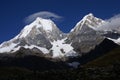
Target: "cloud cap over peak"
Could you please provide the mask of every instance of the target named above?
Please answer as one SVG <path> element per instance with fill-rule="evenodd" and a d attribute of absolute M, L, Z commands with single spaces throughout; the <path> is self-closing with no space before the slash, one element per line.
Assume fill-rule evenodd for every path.
<path fill-rule="evenodd" d="M 32 14 L 29 16 L 25 18 L 25 23 L 30 23 L 34 21 L 37 17 L 40 17 L 46 19 L 50 19 L 54 21 L 60 21 L 64 18 L 63 17 L 51 12 L 47 11 L 42 11 Z"/>

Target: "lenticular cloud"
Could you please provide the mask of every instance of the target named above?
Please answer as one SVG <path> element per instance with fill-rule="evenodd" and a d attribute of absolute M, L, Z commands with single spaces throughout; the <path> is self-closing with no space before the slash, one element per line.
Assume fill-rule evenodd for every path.
<path fill-rule="evenodd" d="M 62 19 L 63 17 L 51 12 L 45 11 L 42 11 L 35 13 L 25 18 L 25 23 L 30 23 L 36 19 L 38 17 L 40 17 L 46 19 L 50 19 L 54 21 L 58 21 Z"/>

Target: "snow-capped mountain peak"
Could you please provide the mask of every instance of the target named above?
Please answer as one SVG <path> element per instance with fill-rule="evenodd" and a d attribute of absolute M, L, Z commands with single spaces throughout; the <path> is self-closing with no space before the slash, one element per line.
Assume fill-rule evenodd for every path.
<path fill-rule="evenodd" d="M 36 23 L 39 25 L 40 23 L 41 26 L 36 26 L 39 28 L 42 26 L 44 30 L 47 31 L 52 31 L 52 29 L 53 27 L 51 26 L 55 25 L 53 21 L 49 19 L 45 19 L 38 17 L 35 22 Z"/>
<path fill-rule="evenodd" d="M 53 21 L 52 21 L 49 19 L 45 19 L 38 17 L 39 18 L 35 18 L 37 19 L 29 25 L 25 26 L 23 30 L 21 32 L 19 36 L 19 38 L 23 38 L 25 37 L 35 28 L 38 30 L 36 31 L 40 33 L 40 30 L 37 29 L 41 29 L 45 31 L 46 32 L 52 32 L 54 26 L 56 26 Z"/>
<path fill-rule="evenodd" d="M 38 17 L 37 19 L 30 24 L 24 27 L 22 31 L 14 38 L 1 44 L 0 47 L 0 53 L 13 53 L 20 50 L 21 48 L 28 49 L 34 52 L 46 54 L 47 52 L 48 54 L 50 49 L 51 50 L 52 46 L 55 46 L 52 44 L 54 41 L 58 41 L 64 38 L 65 38 L 65 34 L 60 31 L 53 21 L 49 19 L 45 19 Z M 53 55 L 57 54 L 53 52 Z M 56 57 L 60 57 L 58 56 L 60 55 L 56 56 Z M 52 50 L 54 50 L 53 48 Z"/>
<path fill-rule="evenodd" d="M 82 27 L 86 25 L 87 26 L 93 29 L 94 29 L 98 27 L 105 22 L 103 21 L 105 20 L 100 19 L 96 17 L 93 17 L 95 16 L 91 13 L 89 13 L 89 14 L 83 17 L 83 19 L 79 21 L 76 25 L 71 31 L 71 32 L 75 30 L 77 30 L 77 31 L 82 29 Z"/>
<path fill-rule="evenodd" d="M 100 26 L 104 21 L 103 20 L 96 17 L 93 17 L 95 16 L 91 13 L 87 14 L 89 15 L 84 16 L 82 20 L 79 21 L 71 31 L 68 36 L 68 41 L 71 41 L 72 42 L 72 46 L 76 49 L 78 48 L 78 50 L 82 53 L 86 53 L 90 51 L 95 48 L 95 46 L 101 43 L 104 39 L 103 37 L 99 35 L 95 29 L 96 28 Z M 79 45 L 79 49 L 78 47 Z"/>

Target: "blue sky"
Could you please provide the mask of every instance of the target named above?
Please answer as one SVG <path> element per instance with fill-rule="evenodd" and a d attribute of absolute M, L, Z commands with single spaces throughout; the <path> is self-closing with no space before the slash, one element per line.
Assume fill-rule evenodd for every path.
<path fill-rule="evenodd" d="M 76 23 L 82 19 L 82 17 L 89 13 L 92 13 L 97 17 L 104 19 L 108 19 L 115 15 L 119 14 L 120 12 L 120 0 L 0 0 L 0 43 L 4 41 L 6 41 L 12 38 L 17 35 L 26 24 L 25 22 L 25 18 L 37 12 L 46 11 L 51 12 L 63 17 L 63 19 L 55 22 L 60 29 L 61 30 L 64 32 L 68 32 L 74 27 Z"/>

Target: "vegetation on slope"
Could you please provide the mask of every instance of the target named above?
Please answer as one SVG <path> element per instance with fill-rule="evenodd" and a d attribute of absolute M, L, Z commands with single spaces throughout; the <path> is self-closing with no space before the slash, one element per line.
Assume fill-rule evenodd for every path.
<path fill-rule="evenodd" d="M 92 61 L 91 61 L 84 65 L 84 66 L 91 67 L 103 67 L 112 65 L 116 63 L 119 63 L 120 61 L 120 47 L 119 47 L 117 48 L 116 48 L 112 50 L 104 55 Z M 108 47 L 109 47 L 109 46 L 108 45 Z"/>
<path fill-rule="evenodd" d="M 0 71 L 0 80 L 114 80 L 112 79 L 116 80 L 120 80 L 120 65 L 118 64 L 117 64 L 112 67 L 108 67 L 104 68 L 106 67 L 100 68 L 101 67 L 97 68 L 80 68 L 76 69 L 62 70 L 53 70 L 41 72 L 39 71 L 32 71 L 21 68 L 13 68 L 15 67 L 11 68 L 10 67 L 2 68 L 1 66 Z"/>

